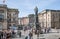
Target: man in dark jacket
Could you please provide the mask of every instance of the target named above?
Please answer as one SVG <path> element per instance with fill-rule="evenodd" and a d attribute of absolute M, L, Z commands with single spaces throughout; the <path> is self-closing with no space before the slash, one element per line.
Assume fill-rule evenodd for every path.
<path fill-rule="evenodd" d="M 0 39 L 2 39 L 2 34 L 1 36 L 2 32 L 0 30 Z"/>
<path fill-rule="evenodd" d="M 19 34 L 20 38 L 21 36 L 21 31 Z"/>
<path fill-rule="evenodd" d="M 33 39 L 32 38 L 33 35 L 31 31 L 29 34 L 29 39 Z"/>

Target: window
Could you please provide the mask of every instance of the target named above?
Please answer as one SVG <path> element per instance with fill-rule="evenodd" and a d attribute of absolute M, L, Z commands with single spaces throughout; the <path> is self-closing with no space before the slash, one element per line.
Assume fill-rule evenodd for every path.
<path fill-rule="evenodd" d="M 16 27 L 16 25 L 14 24 L 12 25 Z"/>
<path fill-rule="evenodd" d="M 11 22 L 11 19 L 6 20 L 9 22 Z"/>
<path fill-rule="evenodd" d="M 14 25 L 13 23 L 13 27 L 16 27 L 15 23 Z"/>
<path fill-rule="evenodd" d="M 16 15 L 14 12 L 13 14 L 14 18 Z"/>
<path fill-rule="evenodd" d="M 49 17 L 49 14 L 48 15 Z"/>
<path fill-rule="evenodd" d="M 8 20 L 11 21 L 11 19 Z"/>
<path fill-rule="evenodd" d="M 0 13 L 4 13 L 4 10 L 0 10 Z"/>
<path fill-rule="evenodd" d="M 0 24 L 0 30 L 2 30 L 2 24 Z"/>
<path fill-rule="evenodd" d="M 9 29 L 11 26 L 11 24 L 8 24 L 7 28 Z"/>
<path fill-rule="evenodd" d="M 16 13 L 13 13 L 13 17 L 15 14 Z"/>
<path fill-rule="evenodd" d="M 16 18 L 13 18 L 13 20 L 14 22 Z"/>
<path fill-rule="evenodd" d="M 53 16 L 55 16 L 56 19 L 57 17 L 57 13 Z"/>
<path fill-rule="evenodd" d="M 0 18 L 4 18 L 4 16 L 2 15 L 0 15 Z"/>
<path fill-rule="evenodd" d="M 8 25 L 11 26 L 11 24 Z"/>
<path fill-rule="evenodd" d="M 49 24 L 48 25 L 49 27 Z"/>
<path fill-rule="evenodd" d="M 2 15 L 0 15 L 0 20 L 1 22 L 4 18 L 4 16 Z"/>

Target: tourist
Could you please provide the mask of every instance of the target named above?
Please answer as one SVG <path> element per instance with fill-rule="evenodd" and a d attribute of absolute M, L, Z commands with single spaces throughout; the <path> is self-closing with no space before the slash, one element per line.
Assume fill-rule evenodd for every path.
<path fill-rule="evenodd" d="M 0 39 L 2 39 L 2 32 L 0 30 Z"/>
<path fill-rule="evenodd" d="M 11 32 L 8 28 L 7 33 L 7 39 L 11 39 Z"/>
<path fill-rule="evenodd" d="M 29 39 L 32 39 L 33 35 L 31 31 L 29 34 Z"/>
<path fill-rule="evenodd" d="M 19 37 L 21 37 L 21 31 L 19 34 Z"/>

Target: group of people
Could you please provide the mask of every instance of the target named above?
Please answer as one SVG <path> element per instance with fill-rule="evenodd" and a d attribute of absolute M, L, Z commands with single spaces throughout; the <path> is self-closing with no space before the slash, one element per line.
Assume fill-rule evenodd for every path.
<path fill-rule="evenodd" d="M 40 31 L 41 30 L 32 29 L 31 32 L 30 31 L 27 37 L 26 35 L 26 39 L 27 39 L 29 35 L 29 39 L 32 39 L 33 35 L 34 32 L 35 36 L 36 34 L 38 38 L 39 36 L 39 34 L 50 33 L 48 32 L 52 29 L 50 28 L 44 28 L 44 29 Z"/>
<path fill-rule="evenodd" d="M 6 30 L 4 30 L 0 31 L 0 39 L 11 39 L 13 33 L 14 32 L 8 29 Z"/>
<path fill-rule="evenodd" d="M 24 32 L 24 36 L 25 38 L 23 39 L 32 39 L 33 37 L 33 33 L 28 31 L 28 30 Z M 20 30 L 19 35 L 20 39 L 22 36 L 22 32 Z"/>
<path fill-rule="evenodd" d="M 33 39 L 33 33 L 31 31 L 28 35 L 28 36 L 25 37 L 25 39 Z"/>

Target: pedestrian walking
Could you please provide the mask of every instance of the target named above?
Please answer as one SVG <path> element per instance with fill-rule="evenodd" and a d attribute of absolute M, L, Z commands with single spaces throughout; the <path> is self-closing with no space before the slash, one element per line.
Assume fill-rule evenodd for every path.
<path fill-rule="evenodd" d="M 33 35 L 31 31 L 29 34 L 29 39 L 33 39 Z"/>
<path fill-rule="evenodd" d="M 21 32 L 19 32 L 19 37 L 21 37 Z"/>
<path fill-rule="evenodd" d="M 47 28 L 45 26 L 44 31 L 44 33 L 47 33 Z"/>
<path fill-rule="evenodd" d="M 1 39 L 3 39 L 3 30 L 1 33 Z"/>
<path fill-rule="evenodd" d="M 3 32 L 3 39 L 6 39 L 7 35 L 6 32 Z"/>
<path fill-rule="evenodd" d="M 7 33 L 7 39 L 11 39 L 11 32 L 8 28 Z"/>
<path fill-rule="evenodd" d="M 15 33 L 13 29 L 12 34 L 12 38 L 16 37 L 15 36 Z"/>
<path fill-rule="evenodd" d="M 1 35 L 2 35 L 2 39 L 6 39 L 6 33 L 5 29 L 3 29 Z"/>
<path fill-rule="evenodd" d="M 1 39 L 1 32 L 0 34 L 0 39 Z"/>
<path fill-rule="evenodd" d="M 49 33 L 51 29 L 50 27 L 48 28 L 47 29 L 47 33 Z"/>
<path fill-rule="evenodd" d="M 0 39 L 2 39 L 2 34 L 1 36 L 2 32 L 0 30 Z"/>
<path fill-rule="evenodd" d="M 11 38 L 11 34 L 9 33 L 7 33 L 7 39 L 10 39 Z"/>

